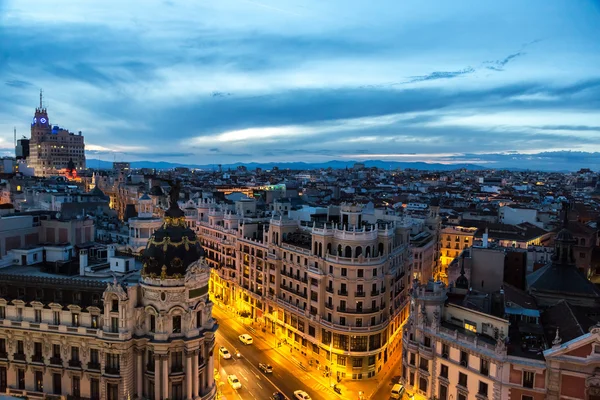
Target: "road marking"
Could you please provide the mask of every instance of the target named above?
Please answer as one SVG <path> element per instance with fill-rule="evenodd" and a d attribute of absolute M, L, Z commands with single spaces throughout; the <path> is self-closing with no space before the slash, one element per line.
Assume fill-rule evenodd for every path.
<path fill-rule="evenodd" d="M 257 381 L 257 384 L 256 382 L 257 386 L 261 388 L 262 390 L 263 388 Z"/>

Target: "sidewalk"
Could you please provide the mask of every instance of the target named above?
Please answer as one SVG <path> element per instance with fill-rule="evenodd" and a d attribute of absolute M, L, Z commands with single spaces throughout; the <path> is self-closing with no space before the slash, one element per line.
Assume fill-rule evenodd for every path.
<path fill-rule="evenodd" d="M 253 322 L 250 324 L 244 324 L 243 319 L 238 322 L 245 327 L 252 336 L 263 340 L 284 357 L 291 361 L 308 374 L 327 391 L 332 398 L 342 398 L 350 400 L 367 400 L 372 398 L 372 397 L 382 385 L 388 382 L 394 372 L 399 374 L 400 370 L 395 368 L 400 360 L 401 355 L 401 351 L 397 351 L 391 356 L 383 369 L 375 377 L 361 380 L 343 379 L 336 386 L 341 389 L 341 393 L 336 393 L 331 386 L 336 383 L 336 376 L 328 377 L 324 376 L 325 368 L 324 364 L 319 365 L 312 361 L 312 358 L 300 349 L 296 347 L 291 347 L 295 344 L 288 342 L 282 342 L 278 347 L 276 336 L 268 331 L 263 331 L 261 322 Z M 223 303 L 217 302 L 220 310 L 231 316 L 236 316 L 236 313 Z"/>

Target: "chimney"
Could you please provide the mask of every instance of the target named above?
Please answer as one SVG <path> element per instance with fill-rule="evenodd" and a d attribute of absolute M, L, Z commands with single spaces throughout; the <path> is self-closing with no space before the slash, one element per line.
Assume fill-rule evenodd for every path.
<path fill-rule="evenodd" d="M 483 235 L 483 245 L 482 243 L 483 248 L 487 248 L 488 246 L 488 239 L 489 235 L 488 232 L 488 228 L 486 227 L 485 233 Z"/>
<path fill-rule="evenodd" d="M 79 262 L 80 276 L 84 276 L 86 270 L 88 266 L 88 250 L 81 250 L 79 254 Z"/>

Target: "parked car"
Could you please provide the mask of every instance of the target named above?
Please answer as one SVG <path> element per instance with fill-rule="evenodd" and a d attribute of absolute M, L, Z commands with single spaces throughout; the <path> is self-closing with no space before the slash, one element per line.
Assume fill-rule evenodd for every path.
<path fill-rule="evenodd" d="M 249 345 L 253 343 L 253 339 L 250 335 L 246 334 L 243 334 L 239 336 L 239 340 L 244 344 Z"/>
<path fill-rule="evenodd" d="M 300 400 L 312 400 L 311 398 L 305 391 L 301 390 L 296 390 L 295 392 L 294 390 L 294 395 L 295 399 Z"/>
<path fill-rule="evenodd" d="M 232 388 L 236 390 L 241 389 L 242 385 L 236 375 L 232 374 L 233 375 L 228 375 L 227 379 Z"/>
<path fill-rule="evenodd" d="M 231 354 L 225 347 L 221 346 L 219 349 L 219 353 L 222 358 L 227 359 L 231 359 Z"/>
<path fill-rule="evenodd" d="M 401 399 L 403 396 L 405 392 L 405 388 L 400 384 L 396 384 L 392 386 L 390 397 L 394 399 Z"/>
<path fill-rule="evenodd" d="M 272 373 L 272 366 L 269 364 L 263 363 L 259 363 L 258 366 L 261 371 L 266 374 L 271 373 Z"/>

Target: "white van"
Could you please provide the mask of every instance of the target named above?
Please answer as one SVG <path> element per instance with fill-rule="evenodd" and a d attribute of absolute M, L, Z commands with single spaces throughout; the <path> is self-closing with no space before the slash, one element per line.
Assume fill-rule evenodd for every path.
<path fill-rule="evenodd" d="M 405 388 L 400 384 L 396 384 L 392 387 L 390 397 L 394 399 L 402 399 L 403 396 L 405 392 Z"/>

